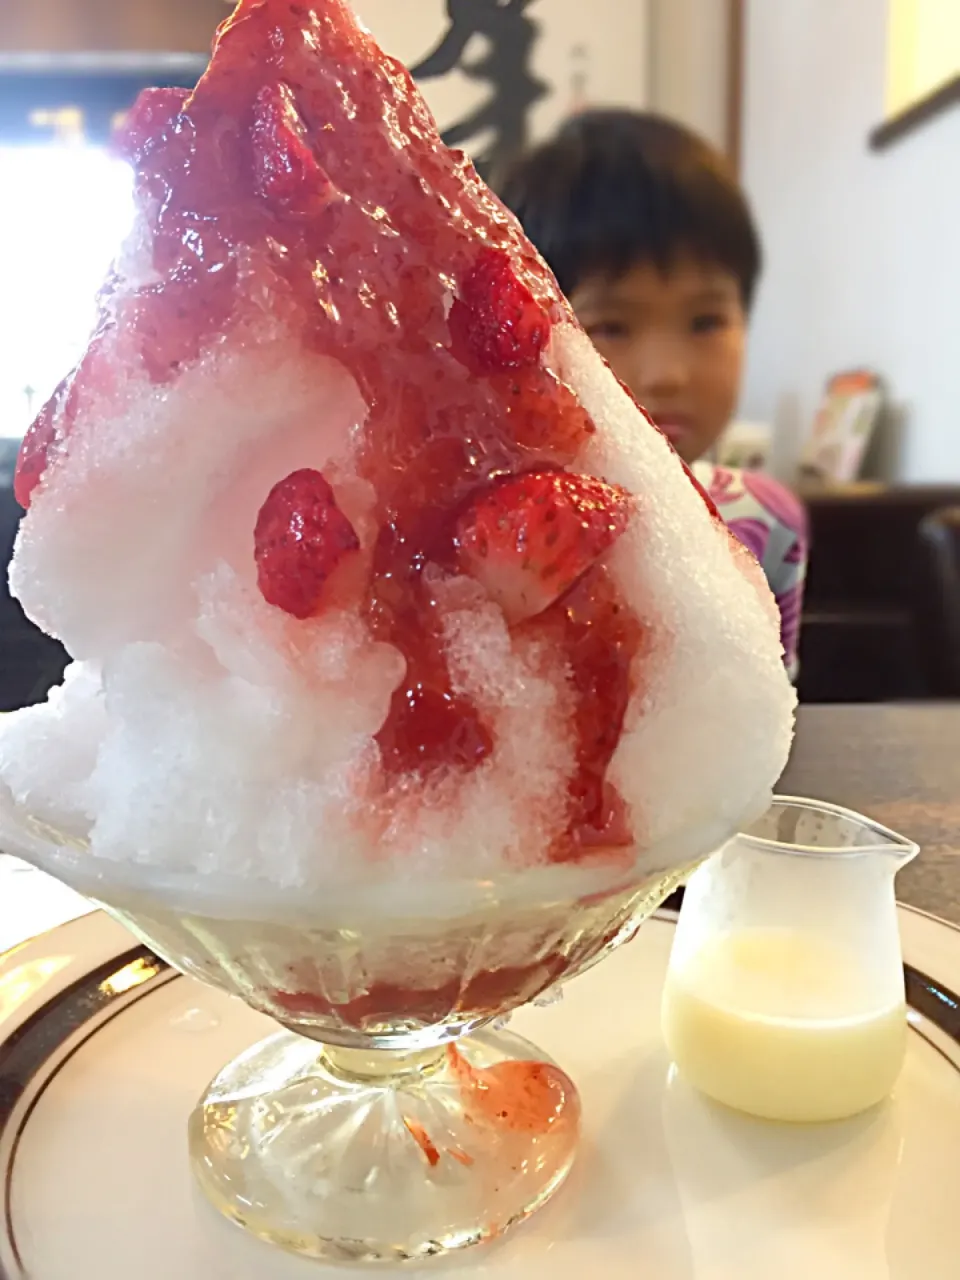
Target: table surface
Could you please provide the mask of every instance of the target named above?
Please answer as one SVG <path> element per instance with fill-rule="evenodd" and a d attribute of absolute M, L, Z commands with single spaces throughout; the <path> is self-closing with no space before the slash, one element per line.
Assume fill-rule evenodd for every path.
<path fill-rule="evenodd" d="M 815 706 L 801 708 L 794 752 L 779 789 L 782 793 L 813 797 L 839 803 L 866 814 L 921 845 L 921 856 L 898 875 L 897 893 L 900 900 L 960 924 L 960 704 Z"/>
<path fill-rule="evenodd" d="M 960 704 L 906 706 L 802 707 L 794 752 L 779 791 L 828 800 L 864 812 L 921 845 L 921 857 L 899 874 L 897 889 L 900 900 L 960 924 Z M 0 951 L 82 912 L 83 902 L 62 886 L 0 854 Z"/>

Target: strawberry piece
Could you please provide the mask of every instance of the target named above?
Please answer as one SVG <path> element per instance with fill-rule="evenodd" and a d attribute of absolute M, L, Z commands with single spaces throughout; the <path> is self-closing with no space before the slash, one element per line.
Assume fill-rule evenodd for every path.
<path fill-rule="evenodd" d="M 537 616 L 572 588 L 625 531 L 631 512 L 631 497 L 625 490 L 588 476 L 557 472 L 542 472 L 513 477 L 480 496 L 458 521 L 456 537 L 459 566 L 482 584 L 512 624 Z"/>
<path fill-rule="evenodd" d="M 509 256 L 501 250 L 488 249 L 483 251 L 472 269 L 461 283 L 460 296 L 454 301 L 448 320 L 454 354 L 476 373 L 493 373 L 535 365 L 549 340 L 551 327 L 549 318 L 530 290 L 516 275 Z"/>
<path fill-rule="evenodd" d="M 188 89 L 168 87 L 147 89 L 142 91 L 133 107 L 128 111 L 114 133 L 113 148 L 122 157 L 135 166 L 140 165 L 152 149 L 168 141 L 180 123 L 182 111 L 190 95 Z"/>
<path fill-rule="evenodd" d="M 315 212 L 325 203 L 331 190 L 331 184 L 310 146 L 306 129 L 298 111 L 292 91 L 285 82 L 264 86 L 255 100 L 252 132 L 254 173 L 256 191 L 265 199 L 293 213 L 308 214 Z"/>
<path fill-rule="evenodd" d="M 347 556 L 359 550 L 360 542 L 350 522 L 337 505 L 332 489 L 319 471 L 304 469 L 291 474 L 274 487 L 260 511 L 255 530 L 255 553 L 260 591 L 267 602 L 300 619 L 310 618 L 320 610 L 326 582 Z"/>
<path fill-rule="evenodd" d="M 530 466 L 563 465 L 566 459 L 576 455 L 597 431 L 593 420 L 571 391 L 552 370 L 540 365 L 521 371 L 511 371 L 491 378 L 491 382 L 502 395 L 504 407 L 504 422 L 517 444 L 531 454 Z"/>

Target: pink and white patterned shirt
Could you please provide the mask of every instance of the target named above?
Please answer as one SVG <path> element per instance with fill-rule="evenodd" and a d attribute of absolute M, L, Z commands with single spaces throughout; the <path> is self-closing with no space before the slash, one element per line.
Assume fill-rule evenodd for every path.
<path fill-rule="evenodd" d="M 710 496 L 725 522 L 737 538 L 759 560 L 781 613 L 781 633 L 785 663 L 793 679 L 798 671 L 798 645 L 807 565 L 808 539 L 806 514 L 802 504 L 789 490 L 763 473 L 734 470 L 701 460 L 693 465 L 694 475 Z"/>

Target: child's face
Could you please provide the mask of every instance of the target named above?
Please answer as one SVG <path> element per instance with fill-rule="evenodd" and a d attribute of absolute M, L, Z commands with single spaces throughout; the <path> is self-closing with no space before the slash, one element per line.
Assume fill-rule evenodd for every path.
<path fill-rule="evenodd" d="M 708 451 L 729 424 L 738 402 L 744 359 L 746 320 L 737 279 L 727 271 L 684 256 L 665 274 L 652 264 L 639 264 L 615 280 L 598 274 L 585 279 L 574 292 L 571 301 L 583 326 L 610 365 L 669 438 L 684 461 L 691 463 Z"/>

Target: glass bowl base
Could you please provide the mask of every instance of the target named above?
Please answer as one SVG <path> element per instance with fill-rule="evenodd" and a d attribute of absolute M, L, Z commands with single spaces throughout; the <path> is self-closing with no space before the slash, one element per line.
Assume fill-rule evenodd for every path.
<path fill-rule="evenodd" d="M 298 1254 L 343 1263 L 400 1263 L 439 1255 L 498 1237 L 546 1203 L 567 1177 L 575 1157 L 580 1125 L 580 1098 L 568 1077 L 529 1043 L 509 1033 L 485 1030 L 449 1046 L 414 1053 L 330 1048 L 288 1032 L 270 1038 L 236 1059 L 216 1078 L 190 1118 L 189 1135 L 193 1169 L 207 1197 L 219 1211 L 260 1238 Z"/>

